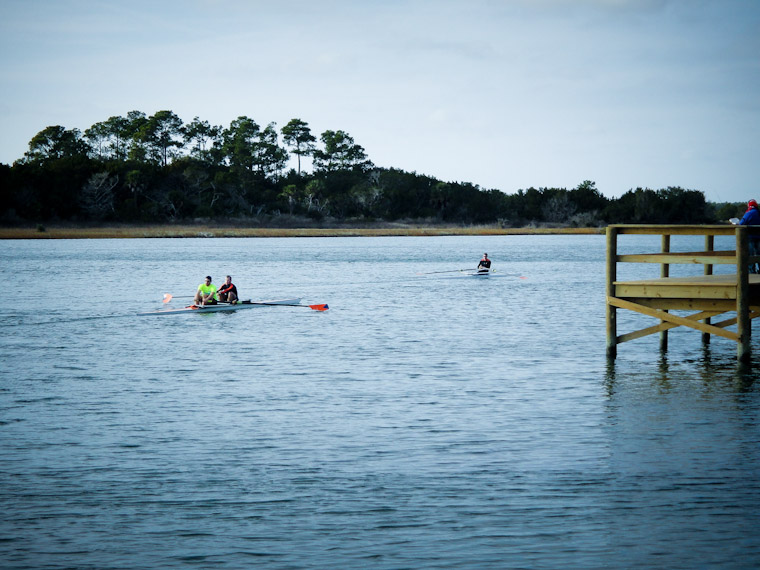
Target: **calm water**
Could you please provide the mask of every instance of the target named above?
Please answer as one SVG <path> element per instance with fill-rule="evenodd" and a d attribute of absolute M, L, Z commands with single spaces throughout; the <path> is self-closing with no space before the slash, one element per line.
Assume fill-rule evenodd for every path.
<path fill-rule="evenodd" d="M 670 352 L 660 355 L 656 336 L 621 345 L 614 365 L 605 360 L 603 236 L 496 236 L 486 237 L 3 241 L 0 264 L 7 299 L 0 309 L 0 565 L 4 568 L 461 568 L 754 568 L 760 564 L 760 398 L 757 369 L 738 369 L 735 344 L 717 337 L 705 348 L 696 332 L 671 332 Z M 207 273 L 218 283 L 230 272 L 243 297 L 262 299 L 301 297 L 305 303 L 330 303 L 326 314 L 302 308 L 271 307 L 228 313 L 138 317 L 137 312 L 162 307 L 162 294 L 191 295 Z M 485 250 L 504 276 L 482 281 L 454 273 L 420 276 L 415 273 L 473 267 Z M 648 322 L 620 313 L 620 332 Z M 658 271 L 657 267 L 625 266 L 629 273 Z"/>

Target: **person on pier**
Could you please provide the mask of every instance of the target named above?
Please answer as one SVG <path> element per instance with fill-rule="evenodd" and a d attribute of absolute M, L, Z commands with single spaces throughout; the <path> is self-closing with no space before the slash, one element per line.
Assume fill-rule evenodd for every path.
<path fill-rule="evenodd" d="M 489 273 L 491 265 L 491 261 L 488 257 L 488 253 L 484 253 L 482 258 L 479 263 L 477 267 L 477 273 Z"/>
<path fill-rule="evenodd" d="M 748 208 L 740 221 L 740 225 L 756 226 L 760 226 L 760 212 L 758 209 L 758 204 L 756 200 L 752 199 L 748 201 Z M 750 233 L 748 242 L 749 256 L 755 256 L 760 255 L 760 234 L 756 234 Z M 758 265 L 753 263 L 749 267 L 750 273 L 758 273 Z"/>

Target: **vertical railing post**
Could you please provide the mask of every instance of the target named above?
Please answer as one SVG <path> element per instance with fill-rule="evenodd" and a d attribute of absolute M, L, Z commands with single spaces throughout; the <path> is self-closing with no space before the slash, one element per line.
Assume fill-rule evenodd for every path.
<path fill-rule="evenodd" d="M 661 247 L 662 253 L 670 253 L 670 235 L 664 233 L 661 237 Z M 668 331 L 666 330 L 660 332 L 660 351 L 667 351 L 668 345 Z M 669 264 L 663 262 L 660 267 L 660 278 L 669 278 Z M 662 325 L 665 321 L 660 321 Z M 664 312 L 668 312 L 666 309 Z"/>
<path fill-rule="evenodd" d="M 710 252 L 714 251 L 714 235 L 705 235 L 705 251 Z M 713 275 L 713 264 L 704 264 L 704 275 Z M 704 344 L 709 344 L 711 337 L 710 333 L 704 332 L 702 335 L 702 340 Z M 706 324 L 711 324 L 711 318 L 707 317 L 702 321 Z"/>
<path fill-rule="evenodd" d="M 750 333 L 749 298 L 748 237 L 746 226 L 737 226 L 736 231 L 737 287 L 736 303 L 738 344 L 737 357 L 740 362 L 747 362 L 750 358 Z"/>
<path fill-rule="evenodd" d="M 606 333 L 607 341 L 606 352 L 607 358 L 612 359 L 616 357 L 617 332 L 616 323 L 616 307 L 610 304 L 609 299 L 615 295 L 614 284 L 616 280 L 617 246 L 617 228 L 613 226 L 607 226 L 606 239 L 607 244 L 606 259 Z"/>

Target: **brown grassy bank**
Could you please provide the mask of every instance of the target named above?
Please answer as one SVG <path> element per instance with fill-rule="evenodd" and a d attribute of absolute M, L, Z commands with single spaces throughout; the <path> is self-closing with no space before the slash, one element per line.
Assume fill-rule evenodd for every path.
<path fill-rule="evenodd" d="M 604 230 L 600 228 L 503 228 L 492 226 L 406 226 L 399 226 L 352 228 L 348 227 L 334 228 L 260 228 L 228 227 L 212 225 L 166 225 L 144 226 L 82 227 L 55 226 L 32 228 L 0 228 L 0 239 L 93 239 L 116 238 L 183 238 L 206 237 L 301 237 L 394 236 L 519 235 L 556 234 L 601 234 Z"/>

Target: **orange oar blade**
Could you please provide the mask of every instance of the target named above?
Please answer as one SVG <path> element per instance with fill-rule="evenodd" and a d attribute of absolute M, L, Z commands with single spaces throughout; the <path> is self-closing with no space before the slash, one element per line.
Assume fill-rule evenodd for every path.
<path fill-rule="evenodd" d="M 326 304 L 317 304 L 315 305 L 309 305 L 310 308 L 314 310 L 321 311 L 325 311 L 329 309 L 329 306 Z"/>
<path fill-rule="evenodd" d="M 168 303 L 174 297 L 170 294 L 166 293 L 163 297 L 163 303 Z"/>

